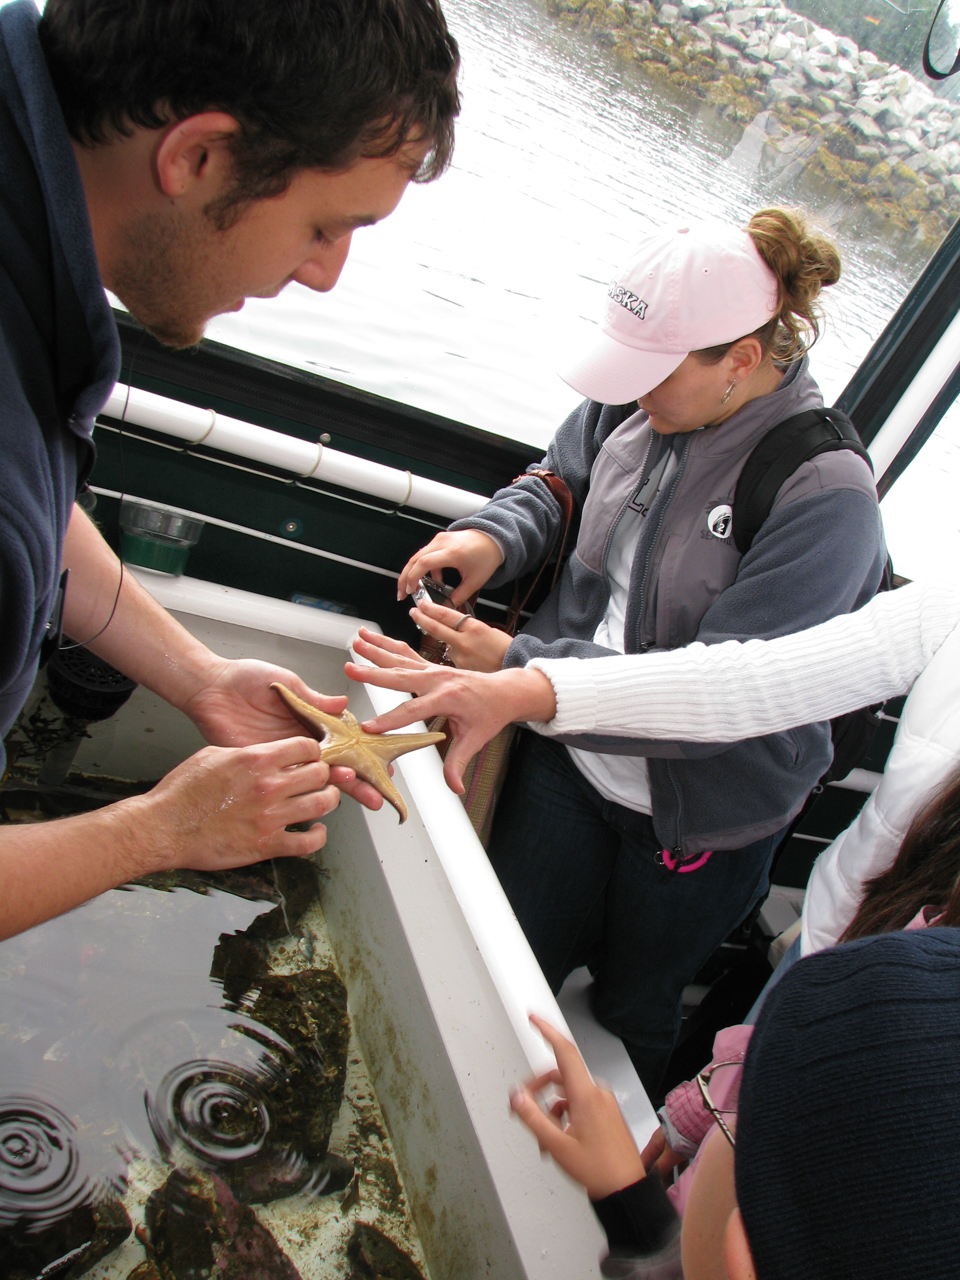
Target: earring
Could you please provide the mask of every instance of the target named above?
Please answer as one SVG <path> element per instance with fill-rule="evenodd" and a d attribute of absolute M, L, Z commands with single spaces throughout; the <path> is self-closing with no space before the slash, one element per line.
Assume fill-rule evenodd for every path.
<path fill-rule="evenodd" d="M 733 380 L 721 398 L 721 403 L 726 404 L 729 400 L 737 384 L 737 380 Z"/>

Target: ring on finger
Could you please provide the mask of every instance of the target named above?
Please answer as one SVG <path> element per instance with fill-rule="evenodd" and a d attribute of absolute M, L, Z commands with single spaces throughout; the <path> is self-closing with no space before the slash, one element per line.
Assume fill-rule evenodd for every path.
<path fill-rule="evenodd" d="M 469 615 L 465 614 L 460 617 L 460 618 L 456 624 L 451 628 L 455 631 L 459 631 L 460 627 L 468 620 Z"/>

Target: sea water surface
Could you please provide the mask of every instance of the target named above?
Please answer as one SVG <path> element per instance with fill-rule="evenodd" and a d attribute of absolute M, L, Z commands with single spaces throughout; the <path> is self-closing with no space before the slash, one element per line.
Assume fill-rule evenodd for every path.
<path fill-rule="evenodd" d="M 708 216 L 743 224 L 754 210 L 770 202 L 807 203 L 822 226 L 834 234 L 844 259 L 844 278 L 824 295 L 827 324 L 811 361 L 828 403 L 835 399 L 919 273 L 928 253 L 866 223 L 856 209 L 761 173 L 758 145 L 707 105 L 624 65 L 587 34 L 565 28 L 534 0 L 445 0 L 444 9 L 461 48 L 463 110 L 452 169 L 437 183 L 410 189 L 396 213 L 377 227 L 359 231 L 337 289 L 322 296 L 292 284 L 278 300 L 249 300 L 244 310 L 211 323 L 207 336 L 529 443 L 534 457 L 578 398 L 556 375 L 567 353 L 583 341 L 601 311 L 606 282 L 645 231 L 679 221 Z M 960 471 L 960 421 L 947 421 L 883 506 L 897 569 L 912 577 L 953 561 L 960 552 L 955 478 Z"/>

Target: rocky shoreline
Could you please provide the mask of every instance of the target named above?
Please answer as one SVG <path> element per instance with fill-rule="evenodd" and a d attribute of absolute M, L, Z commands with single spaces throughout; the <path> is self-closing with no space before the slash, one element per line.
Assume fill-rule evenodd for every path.
<path fill-rule="evenodd" d="M 725 117 L 752 133 L 761 173 L 784 186 L 799 176 L 870 211 L 873 216 L 931 247 L 938 245 L 960 213 L 960 106 L 935 95 L 925 82 L 783 6 L 771 6 L 760 0 L 686 0 L 682 4 L 645 0 L 546 0 L 547 10 L 566 24 L 578 26 L 650 75 L 665 79 L 709 102 Z"/>

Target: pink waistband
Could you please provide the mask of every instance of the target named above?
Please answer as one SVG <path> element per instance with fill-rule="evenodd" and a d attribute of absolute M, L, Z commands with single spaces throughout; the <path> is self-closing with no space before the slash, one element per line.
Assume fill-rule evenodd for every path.
<path fill-rule="evenodd" d="M 681 863 L 668 849 L 662 849 L 661 854 L 663 864 L 670 872 L 675 870 L 680 874 L 695 871 L 704 865 L 712 856 L 713 850 L 705 851 L 693 860 Z"/>

